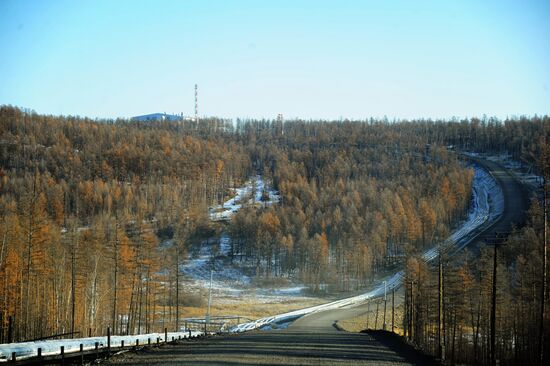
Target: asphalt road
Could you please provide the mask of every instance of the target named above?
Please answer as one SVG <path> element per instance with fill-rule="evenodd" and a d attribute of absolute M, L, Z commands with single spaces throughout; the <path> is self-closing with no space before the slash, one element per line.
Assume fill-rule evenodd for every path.
<path fill-rule="evenodd" d="M 295 331 L 313 333 L 336 333 L 341 332 L 334 326 L 337 321 L 356 317 L 364 314 L 367 312 L 367 308 L 365 304 L 359 306 L 355 306 L 350 308 L 343 308 L 323 311 L 306 315 L 293 322 L 288 328 L 291 331 Z M 371 305 L 371 311 L 373 310 Z"/>
<path fill-rule="evenodd" d="M 298 319 L 285 330 L 255 331 L 247 333 L 214 337 L 198 341 L 182 341 L 176 344 L 129 353 L 115 357 L 110 363 L 120 365 L 352 365 L 423 365 L 436 364 L 433 360 L 420 354 L 406 345 L 401 340 L 382 332 L 366 333 L 349 333 L 337 330 L 334 325 L 336 321 L 355 317 L 366 312 L 366 305 L 362 305 L 351 308 L 331 310 L 310 314 Z M 503 214 L 497 222 L 478 234 L 477 238 L 469 245 L 476 247 L 482 242 L 494 237 L 496 233 L 509 232 L 514 225 L 522 225 L 525 221 L 525 212 L 528 206 L 528 194 L 510 172 L 494 162 L 473 158 L 474 161 L 490 170 L 502 189 L 505 201 Z"/>
<path fill-rule="evenodd" d="M 505 233 L 509 233 L 513 227 L 520 227 L 525 224 L 526 218 L 526 212 L 529 206 L 529 192 L 514 176 L 511 172 L 500 165 L 489 160 L 476 158 L 469 158 L 473 161 L 489 170 L 498 183 L 502 190 L 504 198 L 504 212 L 497 222 L 479 234 L 476 240 L 473 240 L 469 247 L 474 249 L 484 242 L 495 238 L 497 234 Z"/>
<path fill-rule="evenodd" d="M 181 341 L 173 345 L 168 345 L 158 348 L 151 348 L 129 353 L 112 358 L 109 364 L 114 365 L 431 365 L 435 364 L 431 358 L 422 355 L 390 335 L 377 332 L 372 334 L 331 331 L 320 331 L 313 329 L 309 331 L 299 331 L 291 328 L 280 331 L 257 331 L 241 334 L 219 336 L 197 341 Z"/>

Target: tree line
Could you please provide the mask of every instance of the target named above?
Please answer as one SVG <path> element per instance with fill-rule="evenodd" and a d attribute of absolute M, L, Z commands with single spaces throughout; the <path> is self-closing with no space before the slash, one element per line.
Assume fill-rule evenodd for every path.
<path fill-rule="evenodd" d="M 483 151 L 507 151 L 532 164 L 539 148 L 536 137 L 549 122 L 547 117 L 501 121 L 489 119 L 461 121 L 301 121 L 239 120 L 234 124 L 215 117 L 199 121 L 138 123 L 125 120 L 93 120 L 77 117 L 46 116 L 4 105 L 0 110 L 0 339 L 7 340 L 10 317 L 14 329 L 13 339 L 24 340 L 54 334 L 90 330 L 97 335 L 110 326 L 114 333 L 134 333 L 179 326 L 181 299 L 188 295 L 182 292 L 179 266 L 193 245 L 227 230 L 232 238 L 230 256 L 236 264 L 253 266 L 258 276 L 298 278 L 316 291 L 355 291 L 371 281 L 376 274 L 410 260 L 443 237 L 466 215 L 471 199 L 472 170 L 460 162 L 448 147 Z M 226 224 L 209 222 L 208 208 L 233 196 L 231 188 L 242 185 L 251 175 L 260 174 L 280 192 L 280 204 L 270 206 L 246 205 Z M 456 315 L 446 314 L 446 320 L 464 317 L 459 310 Z M 462 323 L 463 341 L 468 326 Z"/>

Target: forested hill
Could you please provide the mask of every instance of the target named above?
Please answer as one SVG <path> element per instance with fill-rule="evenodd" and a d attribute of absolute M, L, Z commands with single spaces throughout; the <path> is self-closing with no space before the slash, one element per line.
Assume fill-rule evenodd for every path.
<path fill-rule="evenodd" d="M 299 279 L 318 291 L 333 286 L 347 291 L 362 287 L 377 272 L 398 261 L 405 254 L 420 251 L 436 237 L 444 237 L 467 210 L 470 201 L 472 172 L 445 149 L 448 145 L 476 150 L 509 151 L 519 158 L 536 155 L 536 140 L 549 123 L 548 118 L 500 122 L 491 120 L 452 122 L 419 121 L 392 123 L 381 121 L 348 122 L 298 121 L 237 121 L 236 126 L 225 120 L 210 118 L 196 123 L 108 121 L 96 121 L 80 118 L 45 116 L 4 105 L 0 111 L 0 329 L 5 329 L 9 316 L 14 317 L 18 340 L 79 329 L 126 329 L 127 333 L 143 326 L 154 331 L 158 305 L 174 307 L 176 269 L 182 255 L 195 242 L 218 235 L 221 225 L 209 221 L 208 208 L 232 197 L 232 188 L 240 185 L 252 175 L 261 174 L 281 192 L 281 203 L 266 208 L 244 207 L 228 225 L 234 260 L 253 264 L 259 277 L 283 276 Z M 175 246 L 161 246 L 161 240 L 175 238 Z"/>

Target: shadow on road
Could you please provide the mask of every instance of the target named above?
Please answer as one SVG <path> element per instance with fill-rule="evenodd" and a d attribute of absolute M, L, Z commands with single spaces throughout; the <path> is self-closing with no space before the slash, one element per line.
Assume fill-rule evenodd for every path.
<path fill-rule="evenodd" d="M 407 365 L 438 365 L 432 359 L 427 357 L 397 338 L 381 334 L 336 332 L 321 333 L 283 330 L 282 331 L 254 332 L 236 335 L 227 335 L 196 341 L 183 341 L 174 345 L 122 355 L 111 360 L 111 364 L 136 365 L 272 365 L 370 365 L 376 364 Z"/>
<path fill-rule="evenodd" d="M 405 342 L 402 337 L 392 332 L 380 330 L 366 330 L 361 332 L 369 335 L 374 339 L 387 347 L 394 352 L 413 364 L 420 365 L 440 365 L 440 363 L 433 357 L 418 350 L 411 345 Z"/>

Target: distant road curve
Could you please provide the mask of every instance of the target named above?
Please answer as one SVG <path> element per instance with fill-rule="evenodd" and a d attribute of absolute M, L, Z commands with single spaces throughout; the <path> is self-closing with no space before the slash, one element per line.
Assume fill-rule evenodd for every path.
<path fill-rule="evenodd" d="M 501 188 L 504 201 L 504 206 L 502 214 L 492 223 L 479 229 L 470 236 L 468 238 L 460 248 L 466 247 L 476 251 L 483 242 L 489 239 L 495 238 L 497 234 L 505 233 L 509 233 L 513 227 L 520 227 L 525 224 L 526 218 L 526 213 L 529 203 L 529 197 L 527 189 L 521 184 L 511 172 L 499 164 L 489 160 L 477 157 L 463 156 L 467 159 L 482 167 L 491 174 Z M 352 318 L 365 313 L 366 311 L 364 304 L 359 305 L 317 312 L 302 316 L 292 323 L 287 329 L 298 331 L 326 332 L 331 332 L 335 331 L 334 325 L 336 321 Z"/>
<path fill-rule="evenodd" d="M 477 240 L 475 240 L 469 245 L 478 244 L 488 238 L 493 238 L 498 233 L 509 233 L 513 227 L 522 227 L 526 221 L 526 213 L 529 207 L 529 189 L 519 182 L 512 172 L 497 163 L 487 159 L 469 156 L 467 158 L 472 161 L 481 166 L 491 173 L 501 188 L 504 196 L 504 210 L 502 216 L 492 225 L 477 236 Z"/>

